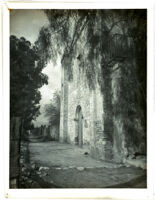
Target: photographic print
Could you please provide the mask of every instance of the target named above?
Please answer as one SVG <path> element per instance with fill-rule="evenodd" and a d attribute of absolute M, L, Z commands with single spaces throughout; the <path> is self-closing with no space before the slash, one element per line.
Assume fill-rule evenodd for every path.
<path fill-rule="evenodd" d="M 146 85 L 147 73 L 147 9 L 141 9 L 36 9 L 12 9 L 10 13 L 10 141 L 9 188 L 31 189 L 56 188 L 147 188 L 147 125 L 146 121 L 147 105 Z"/>

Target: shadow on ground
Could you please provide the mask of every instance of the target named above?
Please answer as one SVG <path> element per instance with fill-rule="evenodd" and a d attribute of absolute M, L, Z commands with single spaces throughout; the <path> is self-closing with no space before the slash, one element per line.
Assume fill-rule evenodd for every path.
<path fill-rule="evenodd" d="M 85 155 L 85 149 L 78 148 L 78 147 L 66 144 L 62 144 L 54 142 L 38 142 L 30 143 L 29 145 L 30 163 L 25 166 L 25 170 L 21 170 L 21 181 L 20 188 L 146 188 L 146 171 L 139 168 L 133 167 L 127 167 L 121 164 L 111 163 L 100 161 L 93 159 L 89 155 Z"/>

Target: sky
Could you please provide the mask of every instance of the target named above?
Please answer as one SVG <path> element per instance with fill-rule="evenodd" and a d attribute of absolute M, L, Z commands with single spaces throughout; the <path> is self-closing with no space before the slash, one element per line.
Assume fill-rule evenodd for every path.
<path fill-rule="evenodd" d="M 15 9 L 11 11 L 10 16 L 10 35 L 14 35 L 19 38 L 24 37 L 32 43 L 34 43 L 37 39 L 40 30 L 42 26 L 47 26 L 49 22 L 43 10 L 39 10 L 35 9 L 36 10 L 28 9 L 30 10 L 24 9 Z M 48 85 L 44 85 L 43 87 L 39 89 L 41 93 L 42 97 L 41 101 L 40 102 L 41 107 L 40 110 L 41 114 L 36 120 L 34 123 L 35 126 L 39 126 L 43 124 L 47 124 L 48 123 L 48 119 L 44 117 L 44 106 L 49 103 L 52 98 L 53 94 L 55 90 L 60 90 L 61 80 L 61 75 L 60 68 L 61 64 L 59 59 L 56 66 L 53 65 L 52 61 L 49 63 L 47 65 L 43 70 L 42 72 L 48 76 Z"/>
<path fill-rule="evenodd" d="M 15 35 L 18 37 L 24 37 L 31 42 L 34 43 L 38 36 L 40 28 L 43 26 L 45 26 L 49 23 L 47 18 L 43 10 L 31 9 L 13 9 L 15 10 L 11 10 L 10 17 L 10 33 L 11 35 Z"/>

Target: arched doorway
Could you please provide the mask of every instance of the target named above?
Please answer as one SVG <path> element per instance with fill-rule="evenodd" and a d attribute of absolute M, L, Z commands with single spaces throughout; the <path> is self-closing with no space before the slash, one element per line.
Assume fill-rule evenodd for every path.
<path fill-rule="evenodd" d="M 77 105 L 75 116 L 75 143 L 81 147 L 83 146 L 83 120 L 82 109 L 80 105 L 78 107 Z"/>

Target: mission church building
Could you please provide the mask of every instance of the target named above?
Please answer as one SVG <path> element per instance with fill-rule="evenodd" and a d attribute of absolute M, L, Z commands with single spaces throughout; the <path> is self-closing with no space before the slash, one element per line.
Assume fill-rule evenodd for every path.
<path fill-rule="evenodd" d="M 136 153 L 146 155 L 146 134 L 141 119 L 141 115 L 133 115 L 128 111 L 126 117 L 123 112 L 124 106 L 118 103 L 123 100 L 121 99 L 126 97 L 123 88 L 122 77 L 123 79 L 123 70 L 127 68 L 130 69 L 133 64 L 129 62 L 121 63 L 121 68 L 119 60 L 113 64 L 112 69 L 113 73 L 111 73 L 108 79 L 102 72 L 100 55 L 97 51 L 98 47 L 94 50 L 96 57 L 94 55 L 93 64 L 95 68 L 93 80 L 95 83 L 95 87 L 90 87 L 86 77 L 86 73 L 81 66 L 82 62 L 85 68 L 88 65 L 86 55 L 90 48 L 86 41 L 87 34 L 84 31 L 77 42 L 76 47 L 75 56 L 68 55 L 62 59 L 61 76 L 61 99 L 60 122 L 60 133 L 59 138 L 61 142 L 71 143 L 80 147 L 86 145 L 89 147 L 89 151 L 92 157 L 104 160 L 112 160 L 118 162 L 125 162 L 125 159 L 132 155 L 132 156 Z M 123 51 L 118 43 L 114 53 L 119 53 L 119 56 L 123 55 Z M 125 81 L 134 85 L 134 82 L 131 83 L 133 77 L 131 73 Z M 104 81 L 104 90 L 100 82 L 100 73 L 103 77 Z M 94 34 L 98 33 L 98 26 L 93 27 Z M 87 75 L 93 75 L 93 72 L 87 72 Z M 125 127 L 134 127 L 136 128 L 132 130 Z M 125 105 L 125 107 L 130 107 L 130 103 Z M 119 43 L 121 38 L 116 38 Z M 121 34 L 115 33 L 116 37 Z M 135 112 L 139 113 L 138 107 Z M 100 42 L 96 45 L 101 45 Z M 134 123 L 133 126 L 130 122 Z M 69 66 L 71 63 L 71 69 Z M 99 21 L 95 23 L 98 24 Z M 117 29 L 113 31 L 117 31 Z"/>

